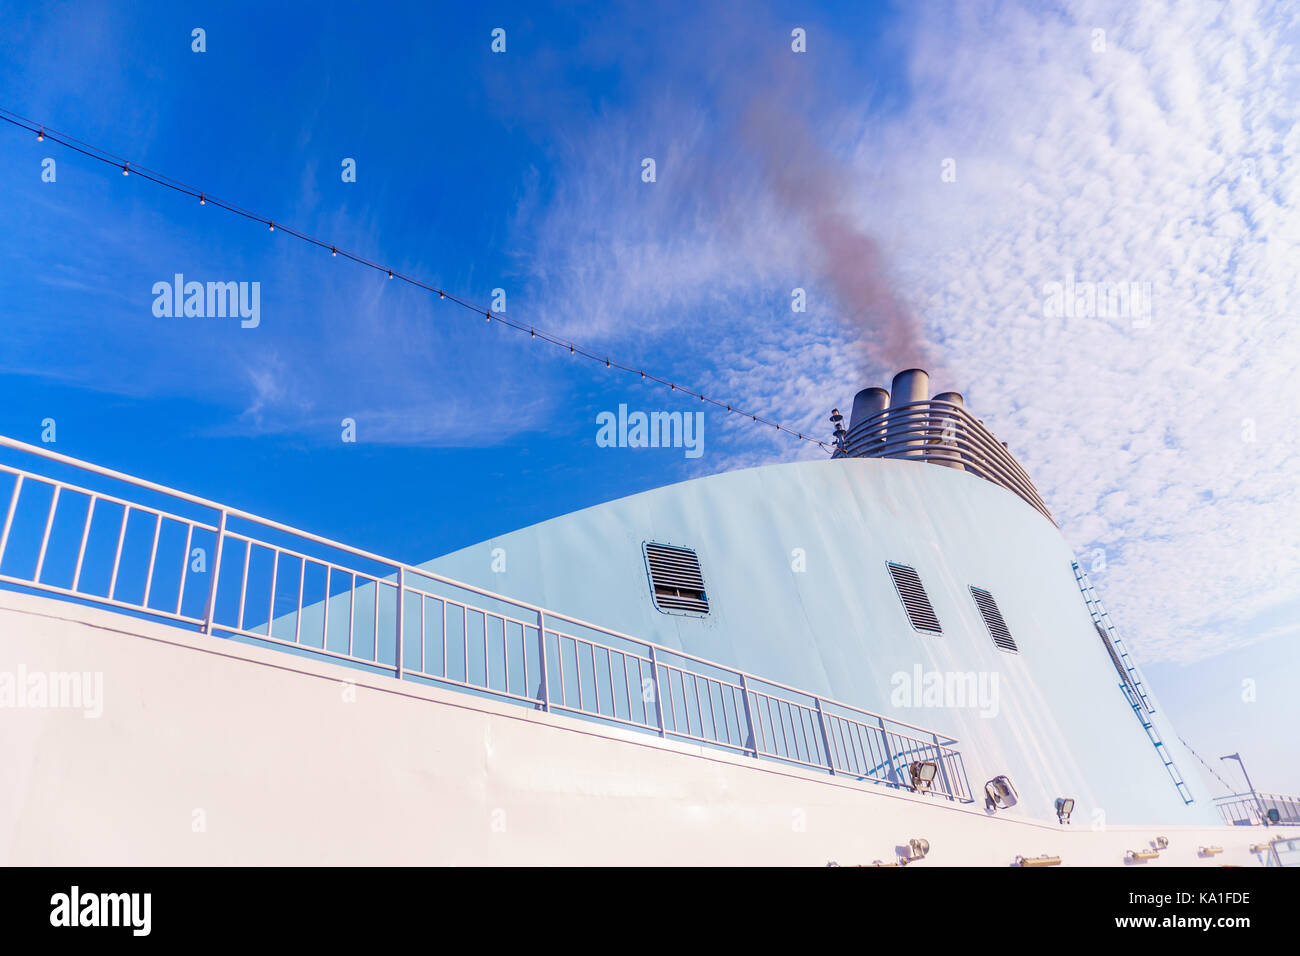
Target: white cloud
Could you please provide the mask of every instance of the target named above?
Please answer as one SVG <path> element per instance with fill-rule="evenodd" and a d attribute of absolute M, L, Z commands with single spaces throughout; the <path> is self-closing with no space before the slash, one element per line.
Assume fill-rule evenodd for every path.
<path fill-rule="evenodd" d="M 1295 401 L 1300 332 L 1295 324 L 1297 247 L 1295 190 L 1282 161 L 1295 146 L 1296 101 L 1279 97 L 1297 27 L 1240 4 L 1217 19 L 1196 5 L 1084 7 L 1072 21 L 1020 11 L 1000 17 L 995 35 L 932 36 L 914 63 L 946 115 L 968 117 L 944 130 L 967 150 L 974 173 L 961 182 L 961 214 L 947 218 L 932 207 L 917 231 L 937 231 L 945 221 L 952 242 L 910 253 L 919 274 L 958 276 L 956 292 L 928 284 L 929 315 L 953 346 L 982 409 L 1027 464 L 1073 545 L 1108 552 L 1108 570 L 1098 581 L 1144 657 L 1190 661 L 1243 641 L 1246 623 L 1293 597 L 1300 574 L 1300 500 L 1293 495 L 1300 464 L 1286 425 Z M 1041 289 L 1069 272 L 1094 281 L 1152 282 L 1154 306 L 1149 329 L 1122 318 L 1043 320 Z M 1106 30 L 1107 52 L 1094 54 L 1087 43 L 1093 23 Z M 1242 440 L 1247 418 L 1256 423 L 1258 441 Z M 993 169 L 1021 171 L 1005 179 L 983 173 Z M 984 77 L 973 94 L 964 77 Z"/>
<path fill-rule="evenodd" d="M 1300 574 L 1300 462 L 1289 427 L 1296 403 L 1300 181 L 1291 162 L 1299 150 L 1295 11 L 1269 5 L 1081 4 L 1064 13 L 1013 6 L 925 8 L 910 25 L 910 104 L 884 120 L 843 88 L 810 121 L 822 140 L 846 144 L 858 188 L 842 198 L 858 222 L 880 239 L 950 370 L 937 385 L 957 387 L 1024 463 L 1077 551 L 1105 550 L 1108 570 L 1094 577 L 1142 659 L 1189 661 L 1262 636 L 1249 624 L 1294 597 Z M 824 296 L 793 324 L 783 296 L 817 265 L 801 232 L 742 162 L 724 183 L 702 174 L 676 186 L 667 177 L 708 162 L 722 139 L 701 113 L 682 106 L 709 97 L 703 95 L 606 118 L 592 140 L 574 149 L 569 176 L 536 234 L 536 261 L 561 265 L 555 273 L 534 271 L 539 298 L 612 318 L 570 328 L 618 344 L 645 344 L 685 335 L 709 349 L 680 363 L 713 390 L 823 433 L 826 411 L 866 382 L 860 357 L 842 344 L 853 337 Z M 1125 318 L 1050 318 L 1044 315 L 1044 287 L 1071 274 L 1079 281 L 1150 283 L 1153 306 L 1148 328 Z M 738 427 L 726 430 L 713 466 L 780 460 L 802 452 Z M 660 183 L 642 188 L 632 172 L 638 144 L 656 138 L 665 145 Z M 956 158 L 957 183 L 940 182 L 940 162 Z M 1093 29 L 1105 29 L 1106 51 L 1092 51 Z M 743 78 L 763 87 L 761 61 Z"/>

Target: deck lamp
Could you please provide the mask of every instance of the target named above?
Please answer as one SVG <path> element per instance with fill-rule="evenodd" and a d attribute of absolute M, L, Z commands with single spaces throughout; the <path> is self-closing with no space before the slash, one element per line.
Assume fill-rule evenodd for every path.
<path fill-rule="evenodd" d="M 1068 824 L 1076 801 L 1072 798 L 1058 798 L 1055 805 L 1058 821 L 1063 824 Z"/>
<path fill-rule="evenodd" d="M 1009 778 L 1004 775 L 999 775 L 986 783 L 985 788 L 988 806 L 998 809 L 1007 809 L 1015 805 L 1018 801 L 1018 795 Z"/>
<path fill-rule="evenodd" d="M 910 766 L 910 773 L 913 791 L 924 792 L 930 790 L 937 773 L 937 764 L 933 761 L 915 761 Z"/>

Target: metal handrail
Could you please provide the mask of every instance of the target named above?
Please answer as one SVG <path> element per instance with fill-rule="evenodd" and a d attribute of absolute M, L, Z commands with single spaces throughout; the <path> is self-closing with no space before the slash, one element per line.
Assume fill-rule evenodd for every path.
<path fill-rule="evenodd" d="M 0 474 L 14 478 L 0 534 L 0 583 L 167 621 L 217 636 L 238 637 L 309 655 L 592 720 L 907 789 L 906 758 L 935 761 L 940 772 L 931 791 L 964 803 L 972 800 L 956 739 L 454 579 L 218 503 L 0 435 L 0 446 L 214 513 L 201 518 L 2 462 Z M 34 524 L 22 542 L 39 555 L 24 568 L 13 558 L 16 527 Z M 88 569 L 111 558 L 112 573 L 105 589 L 88 582 Z M 30 507 L 33 489 L 49 489 L 49 504 Z M 178 553 L 163 540 L 183 537 L 185 546 Z M 211 565 L 195 566 L 208 547 L 214 555 Z M 307 589 L 308 576 L 319 578 L 324 587 Z M 110 551 L 95 544 L 100 538 L 115 543 Z M 70 524 L 72 535 L 54 533 Z"/>
<path fill-rule="evenodd" d="M 1253 825 L 1261 825 L 1268 809 L 1278 809 L 1281 817 L 1279 822 L 1285 824 L 1300 824 L 1300 796 L 1257 792 L 1247 792 L 1214 798 L 1214 803 L 1219 809 L 1225 823 L 1234 825 L 1240 821 L 1248 821 Z"/>
<path fill-rule="evenodd" d="M 903 459 L 930 462 L 969 472 L 1011 491 L 1055 524 L 1054 520 L 1025 470 L 988 429 L 962 406 L 946 401 L 932 400 L 891 407 L 853 424 L 846 437 L 840 456 Z"/>

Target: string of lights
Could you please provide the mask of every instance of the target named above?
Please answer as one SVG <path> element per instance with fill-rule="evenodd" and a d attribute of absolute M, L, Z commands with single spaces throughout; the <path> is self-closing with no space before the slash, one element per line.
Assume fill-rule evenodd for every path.
<path fill-rule="evenodd" d="M 1226 792 L 1230 794 L 1234 792 L 1233 787 L 1210 765 L 1179 735 L 1180 741 L 1202 764 L 1214 776 L 1215 776 L 1224 787 Z"/>
<path fill-rule="evenodd" d="M 135 176 L 198 200 L 200 205 L 212 205 L 266 226 L 270 231 L 283 233 L 330 252 L 332 258 L 340 256 L 397 280 L 438 295 L 440 301 L 445 301 L 482 316 L 487 323 L 495 322 L 564 350 L 570 354 L 603 364 L 607 368 L 638 375 L 641 381 L 654 384 L 714 406 L 730 414 L 750 419 L 753 424 L 767 426 L 798 440 L 815 444 L 827 452 L 831 450 L 826 442 L 724 401 L 709 396 L 633 365 L 618 361 L 536 327 L 513 319 L 503 311 L 495 312 L 471 300 L 377 262 L 228 201 L 218 198 L 209 192 L 133 162 L 0 107 L 0 120 L 35 134 L 38 141 L 51 141 L 87 157 L 121 169 L 123 176 Z"/>

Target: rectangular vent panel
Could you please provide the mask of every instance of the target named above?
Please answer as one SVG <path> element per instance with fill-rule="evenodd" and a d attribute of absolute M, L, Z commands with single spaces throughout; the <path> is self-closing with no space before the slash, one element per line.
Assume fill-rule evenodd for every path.
<path fill-rule="evenodd" d="M 1008 629 L 999 609 L 991 594 L 985 590 L 972 586 L 970 590 L 986 626 L 996 646 L 1003 650 L 1018 653 L 1018 648 Z"/>
<path fill-rule="evenodd" d="M 890 562 L 888 569 L 910 621 L 915 629 L 932 633 L 942 633 L 942 629 L 926 592 L 915 569 Z"/>
<path fill-rule="evenodd" d="M 693 550 L 664 544 L 647 542 L 644 547 L 646 561 L 654 603 L 659 610 L 670 613 L 689 613 L 708 614 L 710 609 L 698 556 Z"/>

